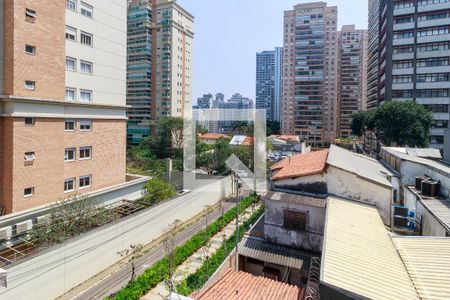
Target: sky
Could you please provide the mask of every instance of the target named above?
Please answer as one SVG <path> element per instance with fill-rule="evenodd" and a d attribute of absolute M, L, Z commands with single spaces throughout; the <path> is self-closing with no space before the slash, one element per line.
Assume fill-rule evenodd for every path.
<path fill-rule="evenodd" d="M 193 85 L 194 103 L 196 103 L 196 99 L 207 93 L 215 94 L 221 92 L 225 94 L 227 100 L 233 93 L 238 92 L 251 99 L 255 99 L 256 53 L 265 50 L 271 50 L 275 47 L 282 46 L 282 41 L 283 16 L 284 10 L 292 9 L 295 4 L 300 3 L 315 2 L 300 0 L 177 0 L 178 4 L 195 16 L 195 21 Z M 367 29 L 368 0 L 327 0 L 328 5 L 338 5 L 338 30 L 344 25 L 355 24 L 357 29 Z"/>

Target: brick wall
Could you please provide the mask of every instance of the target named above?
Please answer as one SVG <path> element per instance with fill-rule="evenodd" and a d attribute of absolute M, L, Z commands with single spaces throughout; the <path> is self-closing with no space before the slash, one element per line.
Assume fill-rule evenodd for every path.
<path fill-rule="evenodd" d="M 69 197 L 64 192 L 64 180 L 70 178 L 76 178 L 76 186 L 78 189 L 79 177 L 85 175 L 92 175 L 91 187 L 75 191 L 81 194 L 104 188 L 125 182 L 126 162 L 126 120 L 93 120 L 91 132 L 82 132 L 78 130 L 74 132 L 65 132 L 65 119 L 58 119 L 36 118 L 34 127 L 25 125 L 23 118 L 7 118 L 13 128 L 13 136 L 8 139 L 13 141 L 12 158 L 13 168 L 12 183 L 6 182 L 5 184 L 13 187 L 12 196 L 9 200 L 12 204 L 7 206 L 7 213 L 15 212 L 54 202 Z M 92 146 L 92 158 L 88 160 L 79 160 L 79 147 Z M 64 162 L 64 154 L 65 148 L 76 148 L 76 162 Z M 26 165 L 24 157 L 24 152 L 35 151 L 36 159 L 32 165 Z M 24 190 L 28 187 L 35 187 L 34 195 L 28 198 L 24 198 Z"/>
<path fill-rule="evenodd" d="M 5 75 L 4 84 L 4 94 L 9 95 L 35 97 L 60 100 L 64 99 L 65 87 L 65 1 L 43 0 L 5 0 L 5 32 L 4 71 Z M 26 22 L 25 17 L 26 8 L 35 10 L 37 17 L 34 23 Z M 24 88 L 24 80 L 31 80 L 36 82 L 36 91 L 29 91 Z M 25 44 L 36 46 L 36 55 L 30 55 L 25 52 Z"/>
<path fill-rule="evenodd" d="M 7 212 L 12 210 L 12 204 L 11 200 L 12 196 L 12 172 L 11 172 L 13 163 L 12 160 L 12 154 L 13 148 L 11 142 L 4 142 L 7 141 L 12 141 L 13 131 L 13 123 L 11 118 L 0 118 L 1 121 L 0 134 L 1 139 L 0 148 L 1 153 L 0 158 L 1 163 L 0 164 L 1 170 L 2 168 L 0 179 L 0 195 L 1 203 L 4 205 Z"/>

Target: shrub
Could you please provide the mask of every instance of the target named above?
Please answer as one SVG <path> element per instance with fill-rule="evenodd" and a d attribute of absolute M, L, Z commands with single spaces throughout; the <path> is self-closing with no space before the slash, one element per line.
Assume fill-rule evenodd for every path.
<path fill-rule="evenodd" d="M 176 191 L 174 187 L 168 183 L 162 180 L 157 178 L 153 178 L 146 184 L 144 188 L 146 193 L 144 199 L 144 201 L 154 204 L 171 198 L 176 195 Z"/>

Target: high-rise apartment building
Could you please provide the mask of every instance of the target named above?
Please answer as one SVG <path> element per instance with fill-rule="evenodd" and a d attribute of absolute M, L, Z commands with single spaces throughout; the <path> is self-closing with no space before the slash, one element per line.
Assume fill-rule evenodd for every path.
<path fill-rule="evenodd" d="M 367 30 L 356 30 L 354 25 L 343 26 L 342 30 L 338 34 L 338 43 L 339 47 L 338 54 L 338 129 L 337 136 L 343 138 L 349 138 L 352 134 L 351 125 L 354 114 L 362 110 L 366 110 L 367 86 Z"/>
<path fill-rule="evenodd" d="M 132 106 L 129 115 L 128 140 L 130 144 L 137 144 L 141 142 L 143 137 L 155 131 L 158 121 L 162 117 L 183 117 L 185 113 L 190 113 L 192 106 L 192 77 L 193 59 L 194 17 L 173 0 L 149 0 L 145 1 L 131 0 L 129 12 L 128 69 L 128 104 Z"/>
<path fill-rule="evenodd" d="M 212 108 L 214 99 L 212 94 L 204 94 L 203 96 L 197 99 L 197 107 L 200 109 L 208 109 Z"/>
<path fill-rule="evenodd" d="M 71 193 L 85 194 L 125 183 L 126 135 L 126 7 L 116 1 L 105 0 L 27 1 L 5 0 L 1 9 L 1 30 L 0 73 L 1 79 L 0 116 L 0 202 L 4 213 L 16 212 L 51 203 L 67 197 Z"/>
<path fill-rule="evenodd" d="M 131 0 L 128 4 L 128 23 L 127 30 L 128 34 L 127 73 L 127 105 L 132 107 L 126 112 L 129 119 L 127 130 L 127 139 L 129 145 L 136 145 L 140 143 L 144 137 L 149 136 L 151 132 L 152 109 L 151 104 L 152 66 L 152 11 L 151 2 L 147 0 Z"/>
<path fill-rule="evenodd" d="M 446 0 L 409 0 L 395 1 L 379 0 L 370 2 L 369 11 L 369 28 L 375 32 L 369 35 L 369 85 L 368 95 L 369 103 L 375 106 L 389 100 L 398 101 L 414 101 L 427 107 L 433 112 L 433 122 L 430 134 L 430 145 L 435 148 L 444 150 L 444 143 L 448 142 L 450 147 L 450 141 L 445 141 L 445 135 L 449 133 L 450 75 L 450 2 Z M 378 64 L 372 63 L 370 59 L 378 55 Z M 378 30 L 378 34 L 374 33 Z"/>
<path fill-rule="evenodd" d="M 338 65 L 337 58 L 337 6 L 328 6 L 324 1 L 295 5 L 293 10 L 285 11 L 284 18 L 283 79 L 282 124 L 282 130 L 284 134 L 294 134 L 299 136 L 314 147 L 321 147 L 326 142 L 333 142 L 336 136 L 337 122 L 337 69 Z"/>
<path fill-rule="evenodd" d="M 272 121 L 280 121 L 281 88 L 282 78 L 281 79 L 282 69 L 282 48 L 277 48 L 273 51 L 264 51 L 256 54 L 256 109 L 265 109 L 266 111 L 267 120 Z"/>

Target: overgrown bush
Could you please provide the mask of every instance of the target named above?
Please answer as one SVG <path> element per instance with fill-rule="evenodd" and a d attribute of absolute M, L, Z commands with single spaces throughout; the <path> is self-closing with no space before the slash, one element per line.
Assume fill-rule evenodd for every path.
<path fill-rule="evenodd" d="M 168 183 L 158 178 L 154 178 L 148 181 L 144 187 L 145 191 L 144 201 L 153 204 L 172 198 L 176 195 L 176 191 L 174 187 Z"/>

